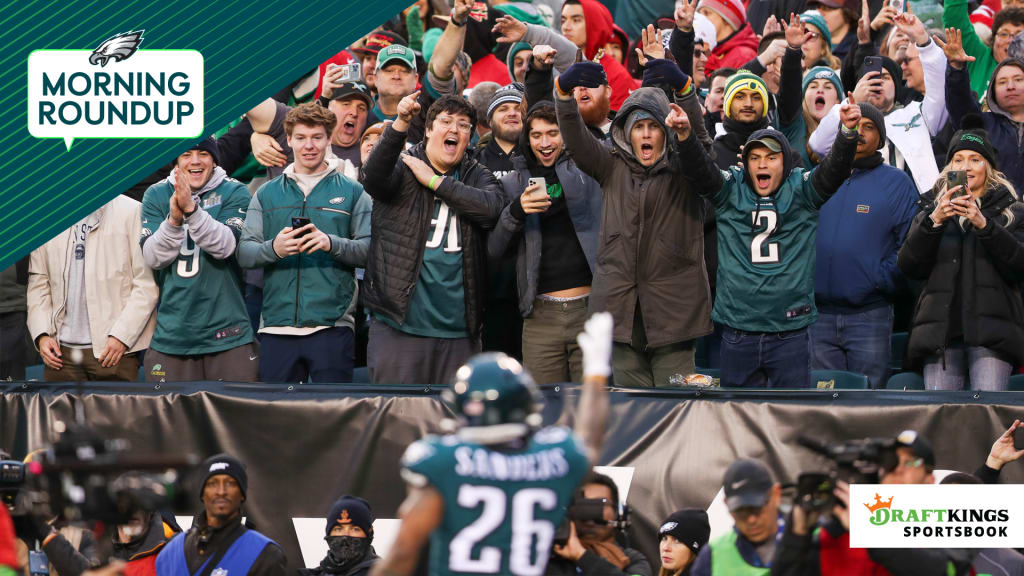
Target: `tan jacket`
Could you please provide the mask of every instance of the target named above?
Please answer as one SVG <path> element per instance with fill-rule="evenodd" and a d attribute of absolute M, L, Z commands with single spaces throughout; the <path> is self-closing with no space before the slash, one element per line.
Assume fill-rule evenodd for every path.
<path fill-rule="evenodd" d="M 131 352 L 148 348 L 156 323 L 156 308 L 159 292 L 151 270 L 145 265 L 139 241 L 141 233 L 141 203 L 120 195 L 91 215 L 98 218 L 98 224 L 88 233 L 89 248 L 85 255 L 87 303 L 94 356 L 98 359 L 103 351 L 108 336 L 113 336 L 125 344 Z M 28 288 L 28 327 L 34 342 L 44 333 L 57 338 L 65 316 L 68 262 L 74 250 L 70 228 L 31 253 Z"/>

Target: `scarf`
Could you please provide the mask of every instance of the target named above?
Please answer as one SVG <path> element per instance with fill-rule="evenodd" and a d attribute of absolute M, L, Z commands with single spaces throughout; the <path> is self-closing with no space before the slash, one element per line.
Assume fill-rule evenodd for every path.
<path fill-rule="evenodd" d="M 583 547 L 594 554 L 616 566 L 620 570 L 625 570 L 630 563 L 630 560 L 619 546 L 612 540 L 600 540 L 583 537 L 579 539 Z"/>
<path fill-rule="evenodd" d="M 726 133 L 716 140 L 720 142 L 728 149 L 738 154 L 741 148 L 755 131 L 769 127 L 769 121 L 767 116 L 752 123 L 746 123 L 740 122 L 730 117 L 724 117 L 723 124 Z"/>
<path fill-rule="evenodd" d="M 871 170 L 883 164 L 883 158 L 880 152 L 877 152 L 866 157 L 854 160 L 853 165 L 853 169 Z"/>
<path fill-rule="evenodd" d="M 322 571 L 332 574 L 344 574 L 363 560 L 369 548 L 371 542 L 370 538 L 359 538 L 348 536 L 330 536 L 326 538 L 329 546 L 329 552 L 319 565 Z"/>

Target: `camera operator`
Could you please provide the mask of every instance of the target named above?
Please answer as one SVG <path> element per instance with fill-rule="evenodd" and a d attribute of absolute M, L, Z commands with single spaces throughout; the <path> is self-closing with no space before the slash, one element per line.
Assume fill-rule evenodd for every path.
<path fill-rule="evenodd" d="M 569 536 L 563 545 L 559 543 L 557 537 L 553 548 L 553 554 L 544 573 L 549 576 L 557 575 L 580 574 L 587 576 L 610 575 L 652 576 L 652 570 L 645 556 L 638 550 L 622 546 L 615 540 L 619 525 L 619 493 L 612 478 L 592 471 L 584 480 L 569 513 Z M 575 507 L 601 501 L 603 521 L 592 519 L 573 518 Z"/>
<path fill-rule="evenodd" d="M 722 479 L 726 504 L 735 523 L 734 529 L 712 541 L 698 555 L 691 573 L 695 576 L 732 576 L 737 574 L 767 576 L 783 526 L 783 520 L 779 513 L 781 498 L 781 485 L 774 481 L 770 472 L 765 465 L 755 460 L 741 459 L 730 465 Z"/>
<path fill-rule="evenodd" d="M 843 566 L 844 574 L 869 576 L 877 574 L 889 574 L 893 576 L 914 576 L 922 574 L 934 574 L 965 575 L 970 573 L 974 553 L 960 549 L 875 549 L 853 548 L 849 547 L 849 483 L 838 480 L 834 493 L 836 502 L 831 509 L 831 517 L 824 521 L 821 530 L 815 530 L 824 512 L 798 503 L 794 507 L 772 566 L 771 576 L 803 576 L 824 574 L 823 568 Z M 927 440 L 911 429 L 897 435 L 895 442 L 895 451 L 898 461 L 889 469 L 880 469 L 880 482 L 884 484 L 932 484 L 935 464 L 934 450 Z"/>
<path fill-rule="evenodd" d="M 241 507 L 246 498 L 247 474 L 241 462 L 225 453 L 209 457 L 202 465 L 201 499 L 205 508 L 194 520 L 191 528 L 170 541 L 159 554 L 156 561 L 156 573 L 160 576 L 208 576 L 219 568 L 221 574 L 260 576 L 286 576 L 286 558 L 281 548 L 267 537 L 242 525 Z"/>

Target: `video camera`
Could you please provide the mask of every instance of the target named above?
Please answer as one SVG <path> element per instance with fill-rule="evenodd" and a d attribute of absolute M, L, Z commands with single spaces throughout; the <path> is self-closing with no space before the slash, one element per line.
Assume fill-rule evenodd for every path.
<path fill-rule="evenodd" d="M 570 521 L 578 524 L 586 522 L 604 526 L 610 526 L 617 531 L 624 532 L 630 527 L 629 510 L 628 506 L 623 505 L 621 510 L 615 510 L 615 518 L 607 521 L 604 516 L 605 505 L 614 507 L 614 503 L 607 499 L 596 499 L 576 498 L 570 505 L 564 518 L 554 535 L 554 543 L 561 546 L 566 545 L 570 536 Z"/>
<path fill-rule="evenodd" d="M 55 426 L 60 436 L 56 443 L 40 452 L 27 464 L 7 459 L 0 461 L 0 498 L 14 516 L 31 515 L 44 518 L 62 517 L 68 521 L 89 521 L 113 525 L 128 523 L 137 511 L 151 512 L 163 508 L 183 508 L 185 495 L 180 486 L 181 473 L 199 462 L 195 456 L 142 456 L 129 454 L 130 444 L 124 439 L 105 440 L 84 426 L 59 423 Z"/>
<path fill-rule="evenodd" d="M 851 484 L 878 484 L 882 471 L 893 470 L 898 464 L 899 460 L 896 450 L 897 444 L 893 438 L 866 438 L 831 444 L 827 444 L 816 439 L 800 436 L 797 441 L 800 445 L 831 460 L 835 466 L 830 472 L 806 472 L 799 475 L 797 482 L 797 493 L 795 503 L 808 510 L 829 512 L 837 502 L 833 493 L 839 479 Z"/>

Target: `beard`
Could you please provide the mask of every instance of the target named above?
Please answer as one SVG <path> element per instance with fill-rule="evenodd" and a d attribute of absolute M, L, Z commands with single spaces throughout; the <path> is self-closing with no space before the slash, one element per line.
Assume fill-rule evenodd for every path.
<path fill-rule="evenodd" d="M 491 127 L 494 134 L 494 137 L 503 141 L 513 143 L 517 142 L 521 134 L 521 128 L 514 128 L 505 126 L 499 123 Z"/>
<path fill-rule="evenodd" d="M 607 93 L 599 99 L 594 100 L 587 106 L 579 110 L 584 123 L 590 126 L 599 127 L 607 121 L 610 108 L 610 101 Z"/>

